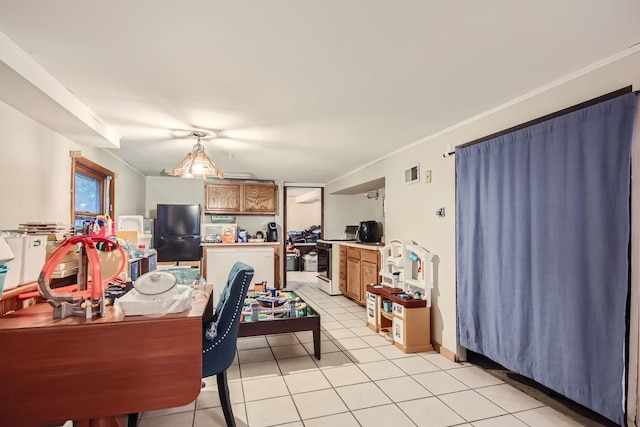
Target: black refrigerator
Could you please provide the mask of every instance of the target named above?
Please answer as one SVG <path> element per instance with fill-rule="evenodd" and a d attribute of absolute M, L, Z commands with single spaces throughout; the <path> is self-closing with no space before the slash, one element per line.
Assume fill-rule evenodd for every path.
<path fill-rule="evenodd" d="M 182 204 L 158 204 L 154 238 L 159 262 L 186 261 L 200 261 L 202 254 L 200 233 L 201 211 L 201 206 L 197 204 L 186 205 Z"/>

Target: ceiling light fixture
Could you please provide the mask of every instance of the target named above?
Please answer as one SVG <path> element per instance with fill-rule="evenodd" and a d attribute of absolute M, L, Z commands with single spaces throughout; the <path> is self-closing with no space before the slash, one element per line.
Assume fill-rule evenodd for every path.
<path fill-rule="evenodd" d="M 224 174 L 205 153 L 204 148 L 201 142 L 201 138 L 209 135 L 201 131 L 194 131 L 190 134 L 198 139 L 192 150 L 169 174 L 173 176 L 184 178 L 199 178 L 204 179 L 208 177 L 213 177 L 224 178 Z"/>

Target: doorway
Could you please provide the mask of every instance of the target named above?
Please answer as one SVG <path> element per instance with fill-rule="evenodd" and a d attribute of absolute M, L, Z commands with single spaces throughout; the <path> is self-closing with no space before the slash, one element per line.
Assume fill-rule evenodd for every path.
<path fill-rule="evenodd" d="M 288 288 L 288 282 L 316 282 L 317 256 L 316 241 L 324 236 L 324 188 L 319 186 L 307 185 L 284 184 L 284 215 L 283 226 L 285 247 L 284 256 L 285 273 L 283 287 Z"/>

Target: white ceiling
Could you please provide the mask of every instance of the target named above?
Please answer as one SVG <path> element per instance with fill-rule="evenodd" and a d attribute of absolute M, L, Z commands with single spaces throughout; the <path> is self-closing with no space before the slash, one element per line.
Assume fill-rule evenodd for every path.
<path fill-rule="evenodd" d="M 77 1 L 0 0 L 0 30 L 121 135 L 121 148 L 114 153 L 145 174 L 153 176 L 176 165 L 196 142 L 185 135 L 193 128 L 215 131 L 218 136 L 204 140 L 206 151 L 225 173 L 251 173 L 255 178 L 310 183 L 325 183 L 423 138 L 626 49 L 640 41 L 640 1 L 544 0 L 533 2 L 506 0 L 411 1 L 355 0 L 327 0 L 320 2 L 294 0 L 248 1 L 182 0 L 114 0 L 107 2 Z"/>

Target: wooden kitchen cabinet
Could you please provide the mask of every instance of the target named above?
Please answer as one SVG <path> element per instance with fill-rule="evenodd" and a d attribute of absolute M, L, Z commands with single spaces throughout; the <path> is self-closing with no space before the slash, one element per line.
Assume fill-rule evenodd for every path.
<path fill-rule="evenodd" d="M 279 250 L 280 252 L 279 246 L 274 246 L 274 287 L 279 289 L 281 287 L 280 284 L 280 259 Z"/>
<path fill-rule="evenodd" d="M 264 215 L 275 215 L 278 203 L 277 192 L 277 186 L 274 184 L 250 183 L 217 183 L 213 184 L 205 184 L 205 213 L 212 214 L 241 214 Z"/>
<path fill-rule="evenodd" d="M 351 298 L 357 301 L 361 301 L 361 280 L 360 261 L 361 260 L 347 257 L 347 289 L 346 295 Z"/>
<path fill-rule="evenodd" d="M 361 295 L 364 295 L 366 285 L 379 283 L 378 276 L 378 264 L 362 260 L 360 268 L 361 268 L 361 280 L 362 286 Z"/>
<path fill-rule="evenodd" d="M 380 282 L 379 275 L 379 250 L 370 250 L 360 249 L 361 257 L 361 263 L 360 267 L 361 271 L 361 287 L 360 292 L 361 298 L 360 302 L 366 305 L 366 286 L 370 284 L 377 284 Z"/>
<path fill-rule="evenodd" d="M 239 213 L 241 208 L 241 184 L 205 184 L 205 213 L 216 213 L 220 214 Z"/>
<path fill-rule="evenodd" d="M 346 295 L 347 293 L 347 249 L 344 245 L 340 245 L 339 250 L 339 288 L 342 293 Z"/>
<path fill-rule="evenodd" d="M 364 305 L 366 304 L 366 285 L 379 283 L 379 251 L 374 249 L 370 250 L 351 247 L 346 247 L 347 254 L 346 259 L 346 290 L 345 294 L 357 302 Z"/>
<path fill-rule="evenodd" d="M 277 189 L 276 185 L 270 184 L 242 184 L 242 213 L 259 214 L 268 214 L 273 215 L 276 213 L 277 203 Z"/>

